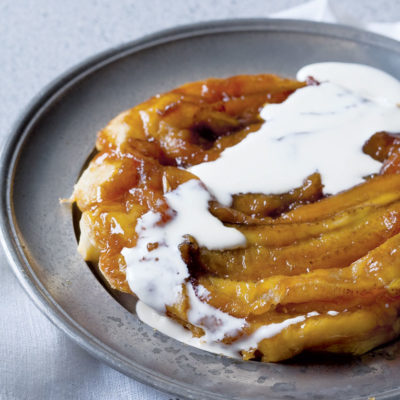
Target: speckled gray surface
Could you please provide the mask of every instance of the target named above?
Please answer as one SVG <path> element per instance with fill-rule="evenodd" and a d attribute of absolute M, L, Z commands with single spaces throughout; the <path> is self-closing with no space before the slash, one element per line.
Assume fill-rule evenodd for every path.
<path fill-rule="evenodd" d="M 13 121 L 24 106 L 44 85 L 68 68 L 89 56 L 113 46 L 161 29 L 191 22 L 238 17 L 263 17 L 272 12 L 305 2 L 298 0 L 251 0 L 243 1 L 177 0 L 170 2 L 159 0 L 133 1 L 121 0 L 117 2 L 101 1 L 79 1 L 57 2 L 49 0 L 21 1 L 1 0 L 0 8 L 0 144 L 5 139 Z M 5 329 L 0 329 L 0 399 L 107 399 L 111 398 L 156 399 L 164 400 L 172 398 L 127 378 L 92 358 L 71 342 L 45 319 L 30 302 L 7 267 L 4 255 L 0 253 L 2 277 L 0 285 L 0 323 Z M 331 0 L 332 10 L 351 20 L 400 21 L 400 8 L 397 0 L 365 1 Z"/>

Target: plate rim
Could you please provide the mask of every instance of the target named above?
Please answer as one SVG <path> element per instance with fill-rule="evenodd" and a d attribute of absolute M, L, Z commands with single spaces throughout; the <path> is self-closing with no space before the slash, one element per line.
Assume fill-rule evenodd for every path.
<path fill-rule="evenodd" d="M 243 19 L 239 18 L 187 24 L 159 31 L 111 48 L 84 59 L 58 76 L 40 90 L 22 110 L 7 135 L 1 154 L 0 163 L 0 241 L 10 266 L 22 287 L 39 310 L 56 326 L 82 348 L 98 359 L 124 374 L 160 391 L 186 398 L 199 399 L 208 394 L 202 390 L 180 382 L 172 381 L 161 374 L 152 372 L 136 363 L 127 365 L 126 358 L 93 336 L 82 326 L 74 321 L 55 301 L 32 271 L 29 263 L 24 254 L 24 246 L 18 235 L 12 204 L 13 179 L 18 163 L 19 155 L 26 139 L 30 133 L 30 129 L 46 110 L 65 90 L 98 69 L 121 58 L 155 46 L 187 38 L 213 34 L 245 31 L 294 32 L 314 34 L 320 36 L 334 37 L 355 42 L 366 43 L 392 50 L 400 54 L 400 42 L 380 35 L 345 25 L 290 19 L 250 18 Z M 393 398 L 400 393 L 400 387 L 381 393 L 380 398 L 385 399 Z M 213 394 L 213 398 L 227 399 L 224 395 Z"/>

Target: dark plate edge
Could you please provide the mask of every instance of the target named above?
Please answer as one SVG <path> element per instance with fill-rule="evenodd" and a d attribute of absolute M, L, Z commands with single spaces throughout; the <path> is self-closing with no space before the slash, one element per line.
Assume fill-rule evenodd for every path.
<path fill-rule="evenodd" d="M 0 240 L 12 269 L 22 287 L 40 310 L 55 325 L 63 331 L 80 346 L 97 358 L 105 362 L 117 370 L 139 381 L 164 392 L 193 399 L 227 399 L 224 396 L 197 390 L 190 386 L 179 382 L 173 382 L 136 364 L 132 367 L 132 362 L 119 355 L 115 355 L 112 349 L 101 342 L 70 318 L 53 300 L 48 292 L 34 275 L 24 254 L 24 246 L 19 239 L 12 208 L 12 196 L 13 178 L 21 148 L 32 124 L 46 109 L 48 103 L 52 103 L 56 98 L 63 95 L 64 90 L 95 70 L 132 52 L 137 52 L 145 48 L 184 38 L 225 32 L 262 31 L 296 32 L 314 34 L 376 45 L 400 53 L 400 43 L 380 35 L 341 25 L 284 19 L 261 19 L 238 19 L 206 22 L 186 25 L 157 32 L 105 51 L 91 57 L 71 68 L 43 88 L 24 109 L 10 131 L 1 154 L 0 169 Z M 383 399 L 395 398 L 400 392 L 400 387 L 379 395 Z"/>

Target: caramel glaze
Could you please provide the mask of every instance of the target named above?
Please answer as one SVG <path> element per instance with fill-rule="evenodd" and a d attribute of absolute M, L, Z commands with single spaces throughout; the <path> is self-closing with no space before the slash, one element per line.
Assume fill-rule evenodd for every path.
<path fill-rule="evenodd" d="M 184 182 L 196 177 L 181 168 L 216 159 L 223 150 L 238 143 L 250 133 L 258 129 L 262 121 L 259 116 L 259 110 L 267 103 L 281 103 L 296 89 L 304 86 L 304 83 L 277 77 L 273 75 L 262 75 L 250 76 L 243 75 L 225 79 L 211 79 L 187 84 L 163 95 L 158 95 L 118 116 L 99 132 L 96 147 L 99 152 L 90 165 L 106 163 L 117 167 L 110 178 L 103 182 L 92 196 L 83 200 L 78 188 L 74 195 L 81 211 L 88 211 L 95 239 L 100 248 L 99 267 L 112 287 L 130 293 L 125 277 L 125 265 L 120 253 L 123 247 L 133 247 L 136 239 L 135 221 L 149 210 L 161 213 L 164 223 L 171 217 L 163 196 L 164 191 L 172 190 Z M 125 234 L 113 233 L 116 220 L 121 226 Z"/>
<path fill-rule="evenodd" d="M 240 230 L 248 241 L 248 248 L 228 251 L 212 251 L 199 247 L 190 236 L 180 247 L 182 258 L 187 264 L 195 287 L 200 284 L 208 290 L 210 304 L 236 317 L 247 317 L 249 334 L 267 321 L 274 322 L 308 311 L 307 300 L 314 301 L 312 308 L 321 313 L 327 310 L 382 312 L 383 308 L 375 304 L 380 297 L 379 304 L 398 304 L 399 295 L 392 296 L 380 287 L 353 292 L 345 284 L 342 289 L 333 289 L 333 284 L 341 288 L 340 273 L 348 267 L 348 280 L 363 279 L 352 274 L 351 265 L 400 232 L 400 138 L 380 131 L 365 144 L 363 151 L 383 163 L 380 176 L 371 177 L 364 183 L 338 195 L 325 197 L 319 173 L 305 179 L 303 186 L 282 195 L 236 194 L 230 207 L 223 206 L 214 201 L 210 202 L 210 211 L 223 222 Z M 182 168 L 217 159 L 223 150 L 236 144 L 260 126 L 259 110 L 267 103 L 279 103 L 305 84 L 271 75 L 243 75 L 225 79 L 213 79 L 187 84 L 168 93 L 156 96 L 116 117 L 99 133 L 96 145 L 98 153 L 89 166 L 87 180 L 80 179 L 73 196 L 90 227 L 91 242 L 99 249 L 99 267 L 111 287 L 126 292 L 131 292 L 125 277 L 126 266 L 120 251 L 125 247 L 134 247 L 137 239 L 135 229 L 137 219 L 150 210 L 160 213 L 162 225 L 174 216 L 162 195 L 189 180 L 198 178 Z M 389 327 L 398 316 L 391 313 L 387 322 L 373 329 L 377 338 L 368 345 L 362 333 L 353 337 L 363 343 L 358 351 L 353 349 L 350 339 L 344 339 L 342 348 L 334 342 L 316 349 L 361 352 L 396 335 Z M 186 316 L 188 305 L 185 296 L 181 303 L 167 308 L 167 314 L 201 337 L 203 331 L 187 322 Z M 243 353 L 245 359 L 271 354 L 267 359 L 272 361 L 284 358 L 281 353 L 274 358 L 274 346 L 280 346 L 277 338 L 263 344 L 264 348 Z M 308 273 L 314 274 L 305 284 L 313 294 L 333 291 L 330 295 L 299 301 L 297 276 L 303 278 Z M 276 296 L 286 300 L 275 304 L 258 300 L 257 293 L 267 288 L 277 290 Z M 101 165 L 109 172 L 105 179 L 95 174 Z M 267 258 L 273 267 L 267 270 L 263 266 Z M 324 280 L 332 282 L 324 286 Z M 317 84 L 313 79 L 308 84 Z M 320 326 L 314 332 L 320 332 Z"/>

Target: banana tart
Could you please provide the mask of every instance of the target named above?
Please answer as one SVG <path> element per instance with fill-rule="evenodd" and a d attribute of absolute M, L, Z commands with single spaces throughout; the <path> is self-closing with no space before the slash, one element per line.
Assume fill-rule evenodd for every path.
<path fill-rule="evenodd" d="M 96 263 L 111 288 L 138 296 L 138 316 L 145 322 L 179 339 L 214 352 L 248 359 L 275 362 L 290 358 L 304 351 L 361 354 L 398 336 L 400 332 L 400 137 L 400 82 L 384 72 L 365 65 L 337 63 L 320 63 L 303 67 L 294 80 L 270 74 L 236 76 L 224 79 L 209 79 L 184 85 L 167 93 L 158 95 L 118 115 L 97 135 L 97 152 L 75 186 L 71 199 L 81 211 L 79 250 L 85 260 Z"/>

